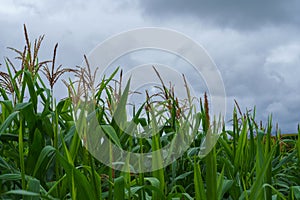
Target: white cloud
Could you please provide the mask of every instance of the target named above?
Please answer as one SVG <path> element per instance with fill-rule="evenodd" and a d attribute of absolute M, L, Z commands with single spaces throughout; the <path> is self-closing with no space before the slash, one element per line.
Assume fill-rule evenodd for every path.
<path fill-rule="evenodd" d="M 294 64 L 299 62 L 300 58 L 300 44 L 290 44 L 286 45 L 283 45 L 271 50 L 270 54 L 266 59 L 267 64 Z"/>
<path fill-rule="evenodd" d="M 2 2 L 1 1 L 0 10 L 0 15 L 3 16 L 13 16 L 20 13 L 24 10 L 24 8 L 16 6 L 13 1 L 6 0 Z"/>

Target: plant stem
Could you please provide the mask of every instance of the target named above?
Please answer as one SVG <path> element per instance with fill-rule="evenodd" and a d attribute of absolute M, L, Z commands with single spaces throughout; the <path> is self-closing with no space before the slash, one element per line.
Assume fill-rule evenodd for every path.
<path fill-rule="evenodd" d="M 26 190 L 25 173 L 24 155 L 23 148 L 24 148 L 23 139 L 23 121 L 22 117 L 20 117 L 20 121 L 19 136 L 19 151 L 20 161 L 21 175 L 22 189 L 25 190 Z"/>

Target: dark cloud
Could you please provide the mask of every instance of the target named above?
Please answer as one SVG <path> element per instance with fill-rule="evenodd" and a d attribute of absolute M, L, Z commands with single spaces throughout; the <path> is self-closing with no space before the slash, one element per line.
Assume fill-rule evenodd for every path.
<path fill-rule="evenodd" d="M 192 16 L 198 17 L 202 21 L 215 24 L 219 26 L 246 29 L 258 28 L 265 25 L 272 25 L 300 23 L 300 18 L 298 14 L 298 9 L 300 5 L 300 1 L 294 0 L 288 1 L 274 0 L 270 0 L 258 1 L 260 0 L 250 1 L 231 0 L 225 1 L 214 1 L 192 0 L 188 1 L 174 0 L 153 0 L 151 1 L 140 1 L 140 6 L 146 16 L 161 18 L 167 20 L 173 17 Z"/>
<path fill-rule="evenodd" d="M 4 64 L 3 56 L 8 56 L 12 58 L 16 55 L 7 49 L 8 46 L 22 49 L 24 45 L 24 38 L 22 24 L 26 23 L 31 40 L 42 34 L 46 34 L 39 56 L 40 60 L 51 59 L 55 42 L 59 43 L 57 63 L 69 67 L 74 67 L 81 64 L 83 54 L 87 54 L 103 40 L 117 33 L 134 28 L 146 26 L 156 26 L 169 28 L 184 33 L 202 45 L 208 51 L 220 70 L 227 94 L 227 101 L 228 121 L 231 117 L 234 103 L 233 99 L 237 100 L 243 111 L 253 108 L 256 104 L 257 112 L 257 119 L 266 122 L 269 114 L 273 113 L 274 122 L 278 122 L 283 132 L 296 132 L 297 125 L 300 121 L 300 95 L 299 91 L 300 57 L 300 16 L 298 12 L 300 1 L 264 0 L 243 1 L 235 0 L 211 1 L 191 0 L 185 1 L 173 0 L 129 1 L 88 0 L 84 2 L 80 0 L 64 1 L 15 0 L 1 2 L 0 9 L 0 63 Z M 119 63 L 124 68 L 147 62 L 155 62 L 153 55 L 133 55 Z M 185 73 L 188 80 L 201 92 L 207 90 L 188 68 L 182 68 L 181 73 Z M 158 57 L 163 59 L 156 62 L 169 64 L 170 58 L 159 53 Z M 58 84 L 55 92 L 58 96 L 63 94 Z M 175 60 L 170 66 L 182 66 L 181 62 Z"/>

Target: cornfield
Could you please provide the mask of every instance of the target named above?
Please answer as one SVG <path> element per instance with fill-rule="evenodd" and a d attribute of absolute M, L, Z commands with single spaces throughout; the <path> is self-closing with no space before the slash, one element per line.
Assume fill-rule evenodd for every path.
<path fill-rule="evenodd" d="M 216 144 L 206 156 L 199 155 L 204 138 L 208 135 L 215 120 L 209 114 L 209 106 L 206 94 L 199 102 L 199 110 L 195 111 L 197 126 L 193 141 L 183 155 L 167 166 L 150 172 L 138 172 L 127 170 L 117 170 L 98 161 L 83 145 L 84 139 L 78 133 L 74 112 L 77 108 L 73 103 L 79 95 L 84 95 L 81 90 L 76 90 L 75 85 L 93 83 L 95 79 L 86 59 L 87 67 L 65 68 L 56 65 L 57 44 L 55 46 L 52 60 L 40 62 L 38 54 L 44 36 L 38 38 L 32 44 L 24 25 L 25 39 L 25 47 L 22 51 L 11 48 L 17 55 L 18 66 L 7 57 L 0 73 L 0 199 L 115 199 L 119 200 L 126 199 L 185 199 L 210 200 L 225 199 L 232 200 L 245 199 L 249 200 L 272 199 L 300 199 L 300 126 L 296 135 L 282 135 L 278 127 L 273 128 L 272 115 L 265 125 L 255 120 L 256 109 L 246 110 L 243 114 L 236 101 L 232 116 L 232 130 L 226 130 L 222 121 L 221 132 Z M 180 119 L 181 114 L 193 107 L 191 98 L 184 103 L 177 99 L 172 88 L 168 88 L 162 83 L 158 93 L 159 101 L 151 101 L 153 96 L 147 93 L 145 103 L 137 109 L 133 108 L 133 116 L 130 120 L 123 118 L 125 126 L 121 129 L 112 114 L 117 110 L 125 110 L 130 93 L 128 82 L 124 91 L 121 90 L 122 72 L 118 67 L 113 74 L 102 79 L 93 95 L 97 101 L 96 114 L 97 119 L 111 143 L 129 151 L 140 153 L 152 152 L 166 145 L 172 145 L 172 140 L 185 124 Z M 157 134 L 149 138 L 136 138 L 123 132 L 133 123 L 140 125 L 145 132 L 151 130 L 160 123 L 161 128 Z M 53 97 L 53 87 L 63 74 L 77 77 L 77 81 L 63 80 L 69 92 L 65 98 L 58 101 Z M 160 115 L 153 114 L 151 107 L 154 102 L 158 105 Z M 158 156 L 154 160 L 157 166 L 162 158 Z M 163 123 L 157 120 L 163 118 Z"/>

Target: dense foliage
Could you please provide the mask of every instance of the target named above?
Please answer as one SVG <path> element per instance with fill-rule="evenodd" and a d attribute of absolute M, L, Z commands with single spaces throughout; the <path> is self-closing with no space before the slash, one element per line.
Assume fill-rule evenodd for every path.
<path fill-rule="evenodd" d="M 300 127 L 296 135 L 281 135 L 279 127 L 273 129 L 271 116 L 266 124 L 257 124 L 255 118 L 255 109 L 242 113 L 237 102 L 232 117 L 233 130 L 222 130 L 216 145 L 208 155 L 204 157 L 199 156 L 200 145 L 203 141 L 204 136 L 208 134 L 213 121 L 209 115 L 207 97 L 200 101 L 200 109 L 196 113 L 199 119 L 199 127 L 194 140 L 187 151 L 178 159 L 167 167 L 151 172 L 140 173 L 116 171 L 96 160 L 82 145 L 81 139 L 77 133 L 74 121 L 74 98 L 79 91 L 75 89 L 76 82 L 64 81 L 69 93 L 67 97 L 56 102 L 53 96 L 53 87 L 62 74 L 68 73 L 78 78 L 79 82 L 92 82 L 94 78 L 89 68 L 79 67 L 75 69 L 56 67 L 55 61 L 57 45 L 55 46 L 53 60 L 40 63 L 38 59 L 38 53 L 43 37 L 30 43 L 25 26 L 24 25 L 26 44 L 23 52 L 12 48 L 21 64 L 17 67 L 7 57 L 0 73 L 0 199 L 151 199 L 249 199 L 253 200 L 262 199 L 300 199 Z M 117 109 L 125 108 L 128 90 L 121 92 L 121 80 L 117 81 L 115 78 L 119 72 L 118 68 L 111 76 L 102 79 L 96 93 L 97 97 L 106 97 L 99 102 L 99 111 L 97 115 L 100 124 L 106 127 L 106 134 L 111 138 L 113 143 L 121 145 L 124 149 L 140 152 L 149 152 L 171 143 L 172 138 L 181 125 L 178 115 L 188 107 L 186 103 L 182 103 L 176 98 L 172 89 L 164 86 L 163 81 L 158 96 L 162 99 L 158 102 L 166 118 L 161 132 L 149 140 L 143 139 L 136 139 L 132 136 L 125 134 L 114 121 L 110 114 Z M 155 118 L 151 117 L 151 96 L 148 95 L 144 105 L 138 108 L 146 113 L 145 117 L 140 116 L 140 112 L 136 112 L 132 120 L 146 129 L 154 125 Z"/>

